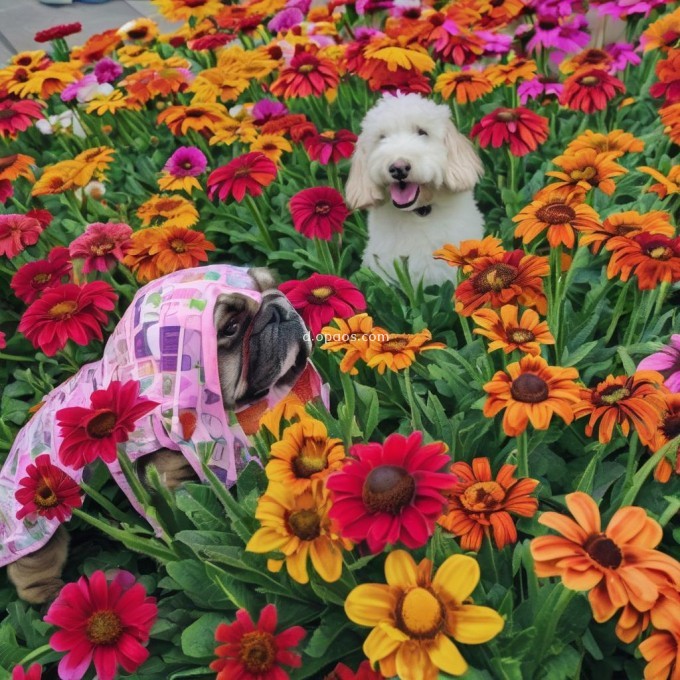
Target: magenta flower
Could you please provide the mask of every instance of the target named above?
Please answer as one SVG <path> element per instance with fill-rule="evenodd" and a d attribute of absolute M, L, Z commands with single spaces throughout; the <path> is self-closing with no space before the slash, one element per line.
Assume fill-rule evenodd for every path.
<path fill-rule="evenodd" d="M 87 226 L 85 233 L 75 239 L 69 246 L 69 253 L 72 259 L 79 258 L 84 259 L 83 270 L 84 274 L 94 271 L 104 272 L 113 268 L 118 261 L 122 260 L 131 243 L 132 229 L 127 224 L 119 223 L 94 223 Z"/>
<path fill-rule="evenodd" d="M 484 41 L 484 51 L 486 55 L 501 54 L 505 54 L 510 50 L 512 41 L 513 40 L 512 36 L 494 32 L 492 31 L 476 31 L 476 36 Z"/>
<path fill-rule="evenodd" d="M 642 360 L 638 366 L 638 370 L 655 370 L 660 372 L 664 377 L 665 386 L 673 393 L 680 393 L 680 334 L 673 334 L 670 340 L 670 344 L 657 353 L 653 354 Z"/>
<path fill-rule="evenodd" d="M 559 97 L 564 87 L 561 83 L 552 81 L 547 79 L 542 76 L 539 76 L 531 80 L 521 82 L 517 89 L 520 101 L 524 105 L 530 99 L 540 99 L 550 96 Z"/>
<path fill-rule="evenodd" d="M 207 166 L 207 157 L 196 147 L 183 147 L 178 148 L 171 156 L 166 163 L 163 170 L 174 177 L 194 177 L 203 173 Z"/>
<path fill-rule="evenodd" d="M 287 107 L 282 103 L 278 101 L 267 99 L 262 99 L 255 104 L 252 109 L 251 114 L 253 118 L 253 122 L 257 125 L 261 125 L 271 120 L 282 117 L 288 113 Z"/>
<path fill-rule="evenodd" d="M 290 29 L 298 25 L 304 21 L 305 16 L 301 10 L 295 7 L 286 7 L 280 11 L 271 19 L 267 25 L 268 30 L 273 34 Z"/>
<path fill-rule="evenodd" d="M 99 84 L 110 83 L 116 80 L 123 72 L 123 67 L 117 62 L 109 58 L 104 58 L 95 64 L 94 73 Z"/>
<path fill-rule="evenodd" d="M 592 3 L 597 5 L 597 9 L 599 14 L 613 16 L 619 19 L 624 19 L 633 14 L 640 14 L 645 17 L 656 7 L 665 4 L 666 0 L 614 0 L 609 2 L 599 3 Z"/>
<path fill-rule="evenodd" d="M 587 21 L 585 17 L 577 15 L 564 19 L 548 14 L 539 14 L 533 28 L 534 32 L 527 44 L 527 51 L 533 51 L 538 48 L 555 50 L 559 53 L 574 53 L 579 51 L 588 44 L 590 37 L 586 30 L 587 26 Z M 562 54 L 557 55 L 558 60 L 562 60 Z M 520 27 L 517 32 L 518 34 L 523 27 Z"/>
<path fill-rule="evenodd" d="M 636 53 L 634 44 L 623 42 L 609 44 L 604 48 L 612 58 L 613 62 L 610 70 L 614 73 L 624 70 L 628 64 L 635 66 L 641 64 L 641 57 Z"/>

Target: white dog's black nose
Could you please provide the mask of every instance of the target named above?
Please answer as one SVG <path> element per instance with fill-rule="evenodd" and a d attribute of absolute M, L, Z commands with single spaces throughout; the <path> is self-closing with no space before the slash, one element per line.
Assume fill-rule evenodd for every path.
<path fill-rule="evenodd" d="M 398 160 L 391 164 L 388 169 L 391 176 L 394 180 L 398 181 L 402 181 L 406 179 L 411 168 L 410 164 L 406 161 L 402 160 Z"/>

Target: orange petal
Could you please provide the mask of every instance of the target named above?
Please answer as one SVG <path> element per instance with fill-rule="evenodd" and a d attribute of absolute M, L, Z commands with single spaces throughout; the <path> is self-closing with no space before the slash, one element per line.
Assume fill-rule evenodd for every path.
<path fill-rule="evenodd" d="M 568 509 L 578 523 L 585 531 L 587 535 L 596 534 L 601 532 L 601 523 L 599 509 L 595 502 L 589 495 L 582 492 L 575 492 L 565 496 Z"/>

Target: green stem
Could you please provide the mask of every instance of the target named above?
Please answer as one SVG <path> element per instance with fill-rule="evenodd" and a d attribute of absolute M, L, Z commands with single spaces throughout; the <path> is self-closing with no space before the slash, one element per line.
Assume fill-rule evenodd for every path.
<path fill-rule="evenodd" d="M 53 652 L 50 644 L 45 644 L 30 652 L 18 662 L 17 666 L 27 667 L 31 664 L 36 662 L 43 657 Z"/>
<path fill-rule="evenodd" d="M 531 657 L 534 659 L 534 669 L 540 668 L 542 662 L 545 658 L 553 640 L 559 621 L 576 592 L 566 588 L 559 582 L 549 596 L 549 599 L 556 601 L 547 608 L 549 615 L 542 621 L 543 625 L 537 626 L 537 634 L 533 646 L 534 652 Z"/>
<path fill-rule="evenodd" d="M 473 339 L 469 323 L 468 317 L 459 314 L 459 318 L 464 337 L 467 345 L 473 344 Z"/>
<path fill-rule="evenodd" d="M 680 443 L 680 437 L 677 437 L 668 442 L 649 458 L 635 475 L 632 481 L 632 486 L 623 497 L 620 507 L 632 505 L 636 497 L 642 486 L 662 458 L 671 451 L 673 447 L 677 447 Z"/>
<path fill-rule="evenodd" d="M 101 494 L 84 482 L 80 482 L 81 489 L 93 500 L 120 522 L 124 523 L 129 521 L 129 517 Z"/>
<path fill-rule="evenodd" d="M 628 280 L 622 287 L 619 293 L 612 316 L 612 319 L 604 337 L 604 345 L 606 346 L 611 339 L 616 329 L 624 308 L 629 289 L 631 288 L 632 280 Z"/>
<path fill-rule="evenodd" d="M 342 196 L 344 192 L 344 187 L 340 179 L 337 165 L 333 162 L 329 162 L 326 166 L 326 170 L 329 181 L 332 187 L 333 186 Z"/>
<path fill-rule="evenodd" d="M 516 437 L 517 449 L 517 463 L 518 475 L 523 478 L 529 476 L 528 449 L 528 436 L 526 430 Z"/>
<path fill-rule="evenodd" d="M 411 380 L 410 369 L 407 367 L 404 371 L 405 390 L 411 413 L 411 421 L 413 429 L 418 430 L 422 430 L 422 423 L 415 399 Z"/>
<path fill-rule="evenodd" d="M 246 194 L 244 201 L 245 204 L 251 213 L 256 224 L 260 232 L 260 234 L 264 243 L 271 253 L 277 250 L 277 248 L 269 232 L 266 227 L 260 212 L 252 196 Z"/>
<path fill-rule="evenodd" d="M 508 150 L 509 164 L 508 183 L 508 187 L 515 195 L 517 192 L 517 158 Z"/>
<path fill-rule="evenodd" d="M 657 295 L 656 302 L 654 308 L 654 317 L 657 318 L 661 313 L 662 307 L 671 284 L 667 281 L 663 281 L 657 290 Z"/>
<path fill-rule="evenodd" d="M 317 255 L 322 264 L 325 271 L 319 273 L 335 275 L 335 266 L 327 241 L 316 238 L 314 240 Z"/>
<path fill-rule="evenodd" d="M 15 361 L 25 362 L 28 361 L 34 361 L 36 357 L 30 358 L 32 357 L 24 357 L 16 355 L 9 354 L 3 353 L 5 352 L 0 352 L 0 360 Z"/>

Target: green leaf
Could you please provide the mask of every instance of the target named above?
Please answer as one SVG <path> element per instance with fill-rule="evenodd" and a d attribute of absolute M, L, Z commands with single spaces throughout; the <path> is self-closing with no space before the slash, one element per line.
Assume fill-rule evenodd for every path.
<path fill-rule="evenodd" d="M 215 639 L 215 630 L 220 623 L 225 623 L 226 619 L 224 615 L 214 612 L 210 612 L 205 614 L 189 626 L 182 632 L 181 639 L 181 643 L 182 651 L 188 656 L 194 658 L 209 659 L 213 657 L 216 644 Z"/>

